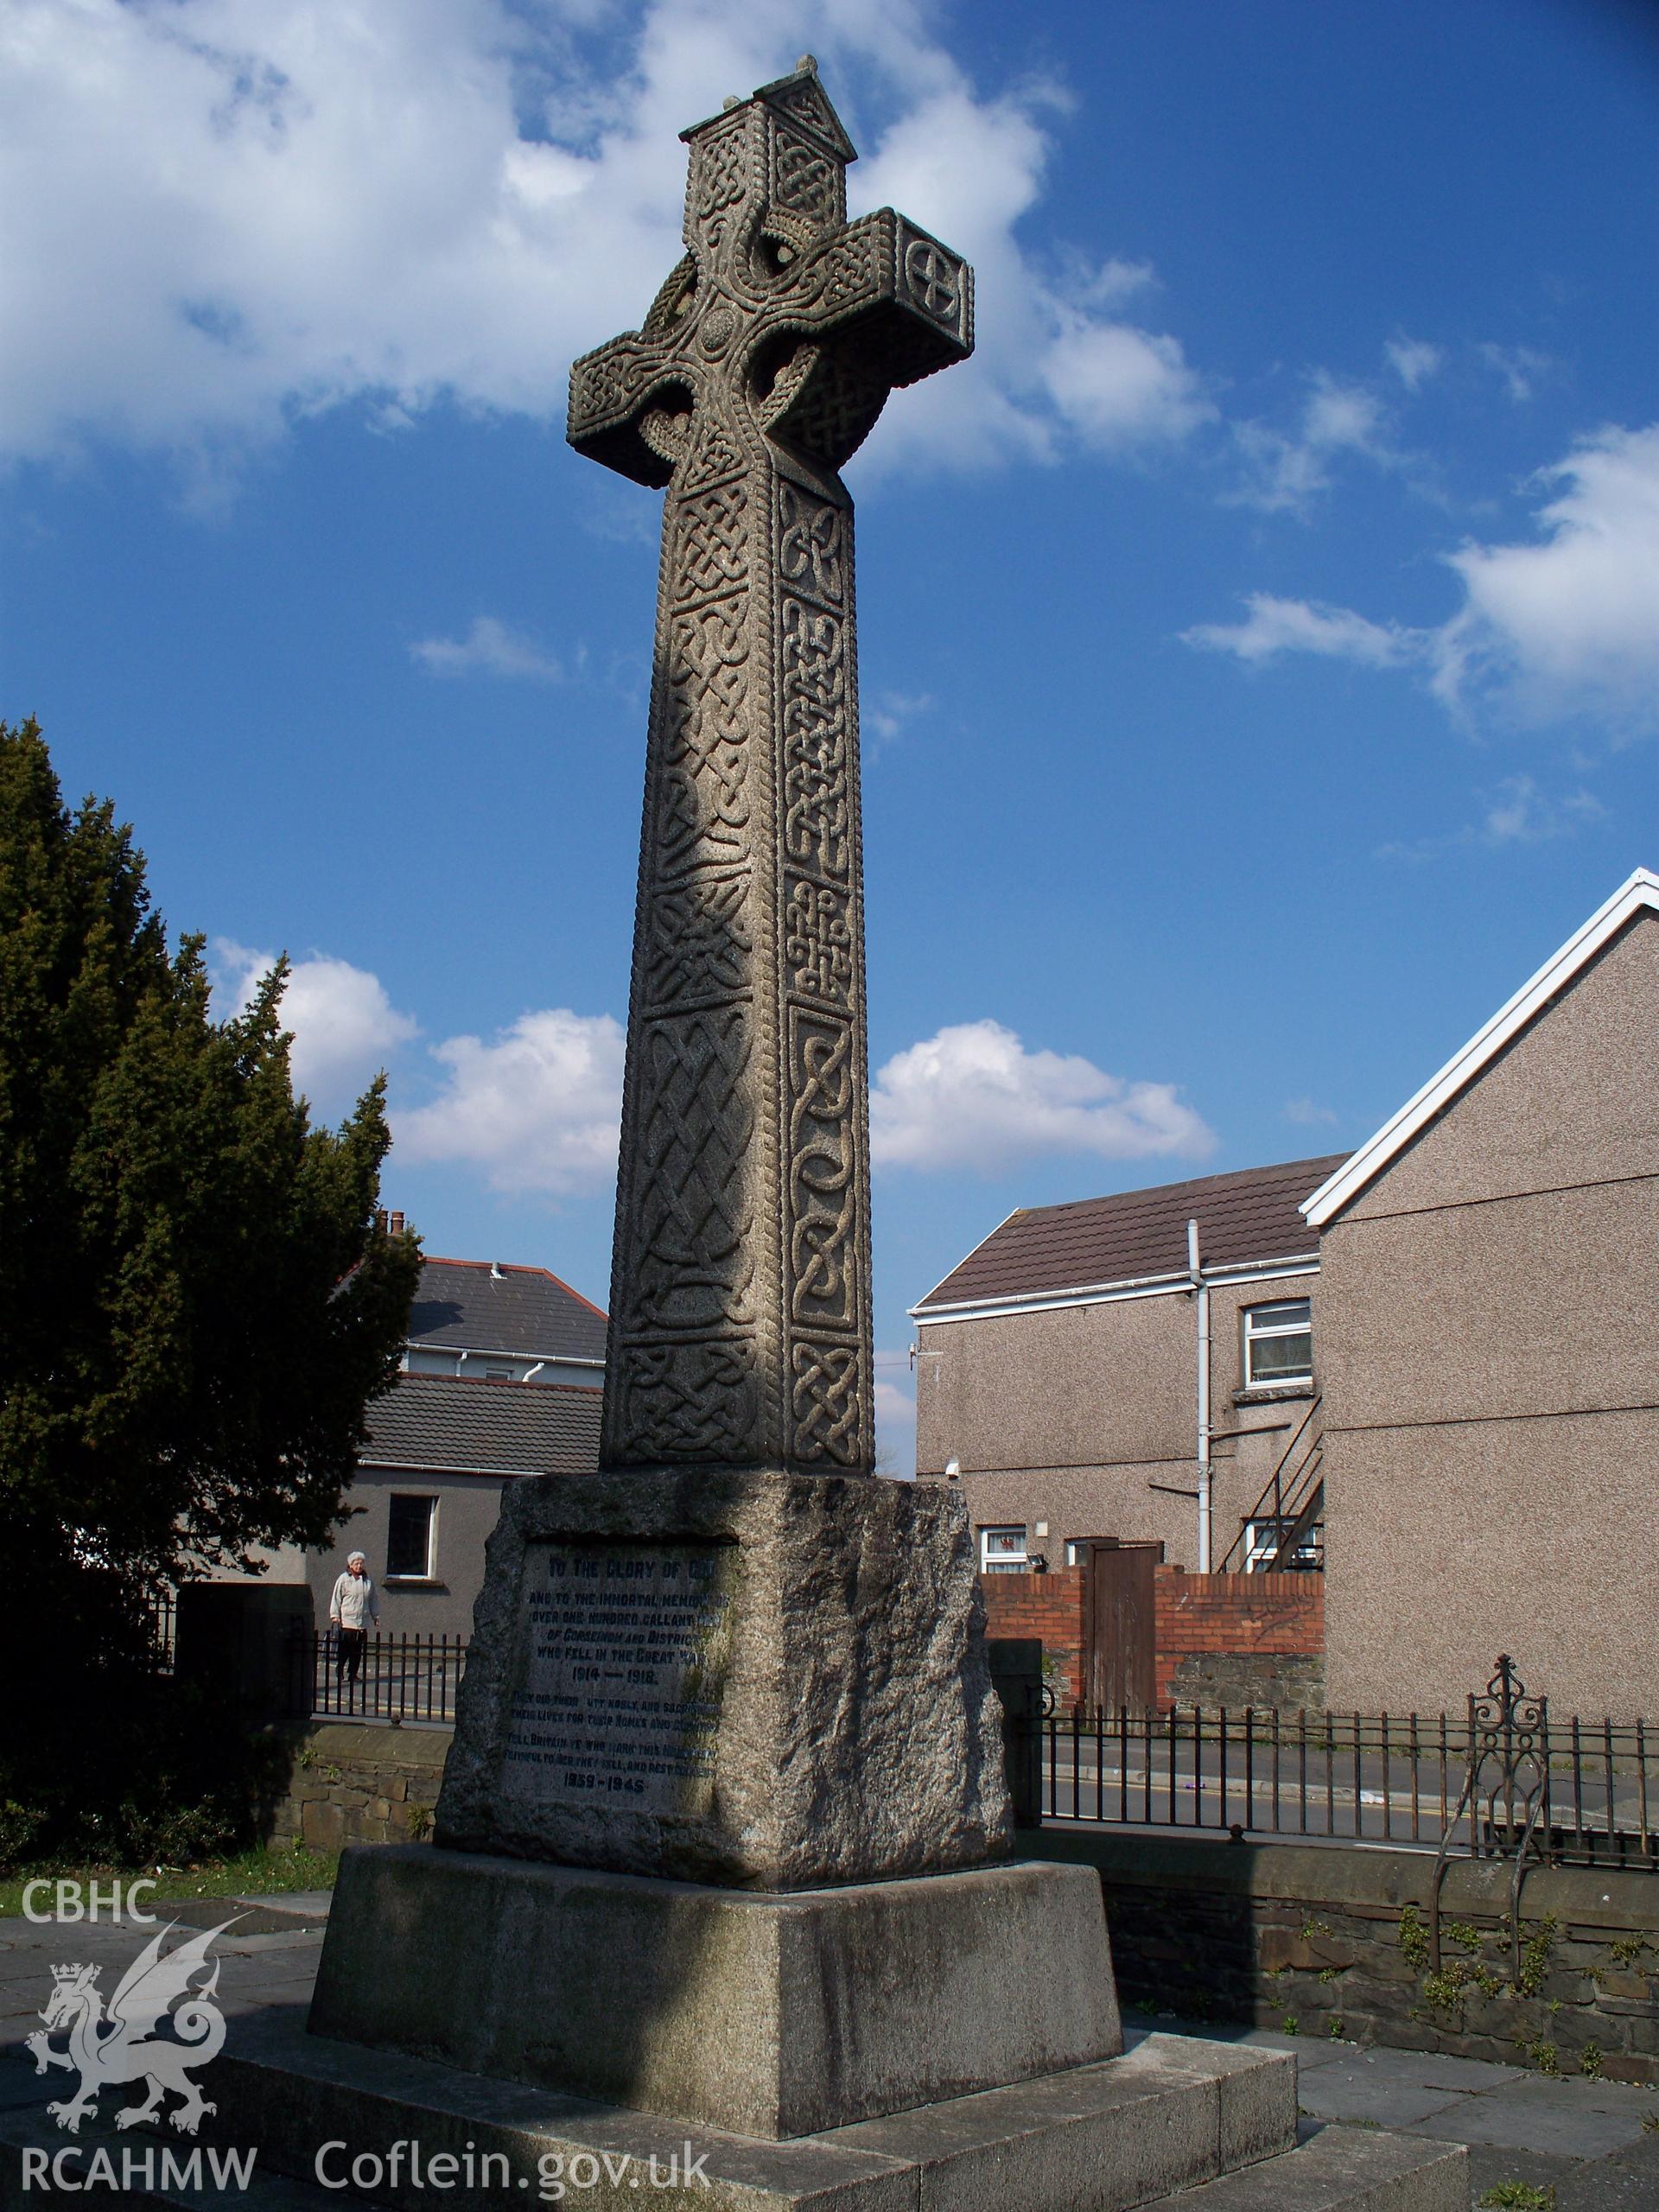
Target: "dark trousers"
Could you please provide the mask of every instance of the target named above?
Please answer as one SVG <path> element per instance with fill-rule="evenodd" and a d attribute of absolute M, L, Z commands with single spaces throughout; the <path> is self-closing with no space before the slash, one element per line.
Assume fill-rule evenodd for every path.
<path fill-rule="evenodd" d="M 356 1683 L 361 1669 L 366 1642 L 365 1630 L 340 1627 L 337 1631 L 336 1672 L 349 1684 Z"/>

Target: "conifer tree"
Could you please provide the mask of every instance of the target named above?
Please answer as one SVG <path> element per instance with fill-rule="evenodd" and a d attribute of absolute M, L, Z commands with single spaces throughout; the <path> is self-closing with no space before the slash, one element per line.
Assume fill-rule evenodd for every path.
<path fill-rule="evenodd" d="M 0 1644 L 23 1640 L 48 1669 L 68 1644 L 119 1646 L 154 1586 L 214 1563 L 243 1562 L 251 1544 L 321 1543 L 336 1525 L 372 1399 L 392 1382 L 420 1263 L 415 1239 L 388 1236 L 378 1222 L 378 1173 L 390 1141 L 379 1077 L 335 1131 L 315 1125 L 293 1089 L 280 1007 L 287 966 L 278 963 L 241 1015 L 214 1020 L 200 937 L 181 937 L 174 952 L 148 898 L 143 858 L 107 800 L 67 810 L 38 725 L 0 726 L 0 1557 L 4 1574 Z"/>

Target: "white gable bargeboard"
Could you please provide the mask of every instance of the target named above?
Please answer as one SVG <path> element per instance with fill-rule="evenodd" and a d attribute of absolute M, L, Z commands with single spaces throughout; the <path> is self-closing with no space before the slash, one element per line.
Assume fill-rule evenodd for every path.
<path fill-rule="evenodd" d="M 1315 1230 L 1329 1226 L 1484 1073 L 1546 1007 L 1560 996 L 1639 915 L 1659 915 L 1659 874 L 1640 868 L 1444 1066 L 1304 1203 L 1300 1210 Z M 1632 1039 L 1632 1054 L 1645 1057 L 1646 1044 Z"/>

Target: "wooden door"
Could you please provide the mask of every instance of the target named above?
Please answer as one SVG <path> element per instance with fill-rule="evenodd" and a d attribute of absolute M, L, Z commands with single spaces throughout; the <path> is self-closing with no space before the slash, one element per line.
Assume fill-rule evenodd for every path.
<path fill-rule="evenodd" d="M 1089 1540 L 1085 1611 L 1087 1645 L 1084 1672 L 1088 1707 L 1096 1713 L 1110 1713 L 1124 1705 L 1136 1713 L 1154 1705 L 1156 1694 L 1154 1567 L 1163 1554 L 1162 1542 L 1124 1542 L 1110 1538 Z"/>

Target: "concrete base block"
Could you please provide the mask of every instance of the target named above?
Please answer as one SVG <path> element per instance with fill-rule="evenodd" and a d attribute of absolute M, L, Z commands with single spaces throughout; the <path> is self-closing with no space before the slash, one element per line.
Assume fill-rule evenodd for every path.
<path fill-rule="evenodd" d="M 204 2126 L 204 2140 L 260 2143 L 263 2164 L 307 2182 L 342 2183 L 396 2212 L 430 2212 L 435 2158 L 449 2212 L 543 2200 L 560 2187 L 582 2212 L 645 2212 L 667 2192 L 679 2212 L 1125 2212 L 1217 2176 L 1229 2145 L 1248 2141 L 1269 2158 L 1295 2142 L 1295 2063 L 1291 2055 L 1153 2036 L 1126 2056 L 886 2119 L 785 2142 L 757 2140 L 472 2075 L 424 2061 L 327 2042 L 275 2015 L 251 2023 L 215 2064 L 219 2109 Z"/>
<path fill-rule="evenodd" d="M 796 2138 L 1090 2064 L 1122 2049 L 1099 1883 L 1091 1870 L 1031 1862 L 817 1891 L 742 1891 L 486 1855 L 407 1847 L 354 1850 L 343 1859 L 309 2018 L 315 2035 L 410 2054 L 485 2075 L 768 2140 Z"/>

